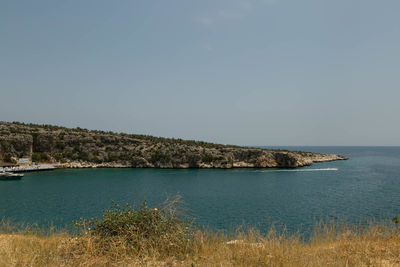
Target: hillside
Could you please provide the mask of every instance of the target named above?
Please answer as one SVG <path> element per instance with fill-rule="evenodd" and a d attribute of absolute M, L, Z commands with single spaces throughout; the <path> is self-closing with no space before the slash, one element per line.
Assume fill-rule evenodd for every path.
<path fill-rule="evenodd" d="M 109 132 L 90 130 L 79 128 L 70 128 L 48 125 L 27 124 L 15 122 L 0 122 L 0 162 L 6 162 L 17 163 L 19 158 L 28 158 L 35 162 L 47 162 L 55 164 L 61 167 L 121 167 L 144 168 L 234 168 L 238 167 L 256 168 L 275 167 L 290 168 L 306 166 L 315 162 L 319 162 L 346 159 L 338 155 L 322 154 L 306 152 L 294 152 L 279 150 L 272 150 L 224 145 L 188 140 Z"/>

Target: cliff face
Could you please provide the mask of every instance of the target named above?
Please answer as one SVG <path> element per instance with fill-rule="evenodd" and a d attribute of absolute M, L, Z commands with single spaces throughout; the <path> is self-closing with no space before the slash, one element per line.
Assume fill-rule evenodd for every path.
<path fill-rule="evenodd" d="M 23 157 L 31 157 L 33 161 L 49 162 L 66 167 L 124 167 L 147 168 L 198 168 L 267 167 L 280 167 L 289 168 L 305 166 L 317 162 L 337 160 L 341 160 L 346 158 L 336 155 L 311 153 L 307 152 L 295 152 L 221 145 L 203 142 L 164 138 L 141 135 L 133 135 L 99 131 L 91 131 L 79 128 L 70 129 L 56 126 L 0 122 L 0 161 L 13 161 Z"/>

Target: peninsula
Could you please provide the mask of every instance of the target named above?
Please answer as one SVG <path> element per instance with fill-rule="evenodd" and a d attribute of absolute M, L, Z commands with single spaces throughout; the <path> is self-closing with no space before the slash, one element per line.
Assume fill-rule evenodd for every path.
<path fill-rule="evenodd" d="M 224 145 L 198 141 L 156 137 L 152 136 L 109 132 L 76 128 L 68 128 L 50 125 L 27 124 L 16 122 L 0 122 L 0 165 L 15 164 L 50 163 L 59 168 L 193 168 L 293 168 L 311 165 L 312 163 L 339 160 L 345 160 L 346 158 L 338 155 L 282 150 L 276 150 L 228 145 Z"/>

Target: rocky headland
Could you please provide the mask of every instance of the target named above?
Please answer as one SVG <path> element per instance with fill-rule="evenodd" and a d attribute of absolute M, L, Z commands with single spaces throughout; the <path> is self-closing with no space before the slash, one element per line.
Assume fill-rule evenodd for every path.
<path fill-rule="evenodd" d="M 340 160 L 344 160 L 347 158 L 337 155 L 295 151 L 277 150 L 216 144 L 198 141 L 156 137 L 152 136 L 98 131 L 79 128 L 68 128 L 50 125 L 27 124 L 16 122 L 0 122 L 0 163 L 17 163 L 22 158 L 35 162 L 51 163 L 58 167 L 65 168 L 200 168 L 295 168 L 310 165 L 315 162 L 320 162 Z"/>

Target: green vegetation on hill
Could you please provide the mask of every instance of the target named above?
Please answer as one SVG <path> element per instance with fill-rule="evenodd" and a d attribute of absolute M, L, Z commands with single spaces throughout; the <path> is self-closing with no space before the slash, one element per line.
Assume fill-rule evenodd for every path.
<path fill-rule="evenodd" d="M 83 129 L 78 127 L 73 129 L 58 126 L 29 124 L 14 122 L 0 122 L 0 160 L 11 162 L 23 157 L 29 157 L 36 162 L 48 162 L 64 164 L 68 166 L 126 167 L 149 168 L 221 168 L 244 167 L 297 167 L 311 164 L 318 156 L 320 161 L 342 159 L 334 155 L 327 155 L 303 152 L 291 152 L 279 150 L 270 150 L 229 145 L 223 145 L 200 141 L 157 137 L 145 135 L 118 133 Z"/>

